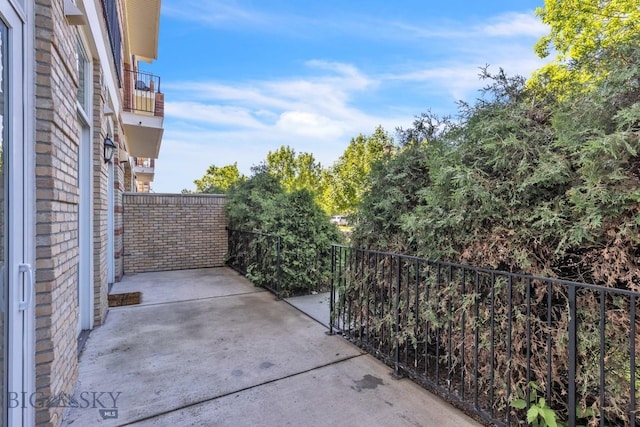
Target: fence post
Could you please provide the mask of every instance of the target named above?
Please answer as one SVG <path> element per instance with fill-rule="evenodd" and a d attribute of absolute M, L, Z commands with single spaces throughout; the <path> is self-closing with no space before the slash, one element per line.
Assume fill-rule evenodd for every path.
<path fill-rule="evenodd" d="M 396 284 L 395 307 L 395 334 L 394 340 L 395 344 L 394 357 L 394 377 L 399 378 L 401 377 L 399 370 L 399 342 L 400 320 L 400 314 L 399 310 L 400 300 L 401 272 L 401 261 L 399 256 L 396 256 L 397 263 L 396 266 Z"/>
<path fill-rule="evenodd" d="M 573 285 L 569 285 L 568 288 L 569 318 L 568 333 L 569 362 L 568 383 L 568 407 L 569 411 L 568 416 L 568 425 L 572 427 L 576 425 L 576 383 L 575 385 L 577 362 L 577 315 L 576 292 L 576 287 Z"/>
<path fill-rule="evenodd" d="M 335 288 L 335 270 L 336 266 L 335 259 L 336 248 L 334 244 L 331 247 L 331 276 L 330 295 L 329 308 L 330 312 L 329 321 L 329 335 L 334 335 L 333 323 L 335 314 L 334 313 Z"/>
<path fill-rule="evenodd" d="M 231 260 L 231 255 L 233 252 L 232 245 L 232 241 L 231 234 L 232 232 L 228 226 L 225 229 L 227 233 L 227 252 L 226 257 L 225 264 L 229 265 Z"/>
<path fill-rule="evenodd" d="M 277 271 L 276 292 L 276 299 L 280 299 L 281 276 L 281 238 L 278 234 L 277 239 L 277 261 L 276 259 L 277 267 Z"/>
<path fill-rule="evenodd" d="M 630 411 L 629 409 L 630 426 L 635 427 L 636 423 L 636 419 L 638 412 L 636 394 L 636 377 L 637 379 L 636 370 L 637 369 L 636 362 L 636 316 L 636 296 L 632 295 L 630 297 L 630 337 L 629 341 L 630 361 Z"/>

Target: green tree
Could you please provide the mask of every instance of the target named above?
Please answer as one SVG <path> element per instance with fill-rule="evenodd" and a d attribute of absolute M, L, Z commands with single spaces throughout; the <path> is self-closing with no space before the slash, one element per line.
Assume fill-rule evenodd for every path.
<path fill-rule="evenodd" d="M 303 152 L 296 155 L 296 151 L 288 146 L 281 146 L 278 150 L 268 153 L 266 160 L 266 168 L 267 172 L 276 177 L 288 192 L 305 189 L 316 195 L 321 194 L 322 165 L 317 162 L 312 154 Z"/>
<path fill-rule="evenodd" d="M 596 56 L 603 50 L 629 42 L 640 31 L 640 9 L 637 0 L 545 0 L 545 6 L 538 8 L 536 12 L 543 22 L 550 27 L 550 33 L 539 40 L 536 45 L 535 49 L 539 56 L 546 57 L 550 54 L 551 48 L 557 52 L 557 59 L 561 61 L 573 60 L 578 61 L 586 57 Z"/>
<path fill-rule="evenodd" d="M 539 39 L 535 47 L 536 53 L 543 58 L 549 57 L 552 51 L 556 53 L 554 60 L 534 73 L 530 86 L 536 86 L 548 93 L 562 94 L 574 91 L 590 90 L 596 80 L 603 78 L 608 68 L 601 61 L 602 52 L 630 42 L 640 32 L 640 9 L 637 0 L 545 0 L 545 6 L 537 9 L 536 13 L 551 30 L 548 34 Z"/>
<path fill-rule="evenodd" d="M 196 193 L 227 193 L 231 186 L 247 178 L 241 175 L 237 167 L 237 163 L 233 164 L 220 167 L 212 165 L 208 168 L 205 174 L 202 178 L 194 180 L 194 184 L 196 185 Z"/>
<path fill-rule="evenodd" d="M 363 195 L 369 188 L 369 175 L 374 164 L 393 152 L 394 148 L 393 140 L 382 127 L 378 126 L 373 134 L 369 136 L 360 135 L 352 139 L 346 149 L 324 178 L 325 185 L 324 206 L 327 206 L 332 214 L 353 214 L 361 201 Z"/>

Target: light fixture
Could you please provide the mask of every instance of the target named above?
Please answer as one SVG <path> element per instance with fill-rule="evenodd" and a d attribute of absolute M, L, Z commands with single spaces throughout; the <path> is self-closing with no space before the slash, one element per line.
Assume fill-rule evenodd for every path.
<path fill-rule="evenodd" d="M 112 139 L 108 136 L 104 139 L 104 157 L 105 163 L 107 163 L 111 161 L 113 157 L 115 149 L 117 148 L 115 144 Z"/>

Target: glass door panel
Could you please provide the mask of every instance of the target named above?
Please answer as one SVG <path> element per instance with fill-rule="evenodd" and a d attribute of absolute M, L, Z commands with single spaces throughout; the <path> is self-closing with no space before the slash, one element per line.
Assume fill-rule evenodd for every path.
<path fill-rule="evenodd" d="M 6 425 L 7 415 L 6 399 L 7 393 L 7 380 L 6 376 L 8 356 L 7 346 L 8 328 L 9 299 L 8 290 L 8 278 L 6 266 L 6 254 L 8 253 L 7 204 L 5 195 L 8 189 L 7 172 L 8 112 L 8 42 L 7 37 L 9 28 L 0 20 L 0 138 L 0 265 L 0 286 L 1 290 L 0 301 L 0 387 L 0 401 L 2 409 L 2 425 Z"/>

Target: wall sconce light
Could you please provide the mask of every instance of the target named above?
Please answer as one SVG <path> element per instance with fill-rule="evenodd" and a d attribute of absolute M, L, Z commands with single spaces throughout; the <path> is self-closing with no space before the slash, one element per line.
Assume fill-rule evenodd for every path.
<path fill-rule="evenodd" d="M 113 157 L 116 148 L 117 148 L 115 144 L 112 139 L 108 136 L 104 139 L 104 157 L 105 163 L 107 163 L 111 161 Z"/>

